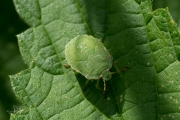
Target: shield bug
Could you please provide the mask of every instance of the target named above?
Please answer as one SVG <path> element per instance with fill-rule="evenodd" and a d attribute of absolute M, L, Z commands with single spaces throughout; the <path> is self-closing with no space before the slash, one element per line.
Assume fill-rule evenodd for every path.
<path fill-rule="evenodd" d="M 104 83 L 104 96 L 106 91 L 106 86 L 105 81 L 107 81 L 111 79 L 111 74 L 109 70 L 112 67 L 113 59 L 112 57 L 101 42 L 97 39 L 91 36 L 85 35 L 78 35 L 78 36 L 72 39 L 65 47 L 65 57 L 68 63 L 71 67 L 71 68 L 84 76 L 85 76 L 86 79 L 91 80 L 98 80 L 101 78 L 103 79 Z"/>

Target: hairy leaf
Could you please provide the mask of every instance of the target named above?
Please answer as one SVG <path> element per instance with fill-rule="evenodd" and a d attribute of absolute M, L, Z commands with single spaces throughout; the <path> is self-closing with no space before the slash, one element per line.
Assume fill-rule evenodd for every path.
<path fill-rule="evenodd" d="M 86 120 L 99 119 L 145 120 L 144 119 L 152 120 L 159 119 L 180 119 L 180 101 L 179 97 L 180 93 L 180 72 L 179 74 L 180 65 L 179 61 L 180 57 L 180 42 L 178 29 L 169 14 L 167 9 L 160 9 L 152 11 L 150 0 L 111 0 L 107 1 L 103 0 L 53 0 L 36 0 L 32 1 L 28 0 L 14 0 L 17 10 L 20 15 L 31 27 L 26 31 L 18 35 L 19 44 L 21 53 L 25 62 L 30 68 L 15 75 L 11 76 L 12 86 L 15 93 L 18 98 L 24 105 L 23 109 L 14 114 L 11 114 L 11 120 L 16 119 L 21 120 L 28 119 L 47 120 L 45 119 L 55 120 L 62 119 L 71 120 L 88 119 Z M 116 73 L 112 75 L 112 79 L 107 84 L 107 99 L 104 99 L 102 92 L 104 91 L 95 88 L 95 81 L 90 83 L 85 92 L 82 89 L 85 84 L 86 80 L 84 76 L 77 74 L 70 68 L 67 69 L 64 65 L 67 64 L 64 51 L 66 45 L 72 38 L 83 34 L 91 35 L 101 40 L 113 58 L 113 68 L 110 70 Z M 101 80 L 100 87 L 103 88 L 103 83 Z M 122 70 L 125 68 L 130 68 L 127 70 Z"/>

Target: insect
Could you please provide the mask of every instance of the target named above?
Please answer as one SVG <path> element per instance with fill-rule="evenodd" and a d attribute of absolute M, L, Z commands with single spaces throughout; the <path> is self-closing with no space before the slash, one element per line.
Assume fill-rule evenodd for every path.
<path fill-rule="evenodd" d="M 112 57 L 101 42 L 97 39 L 91 36 L 85 35 L 78 35 L 78 36 L 72 39 L 65 47 L 65 57 L 68 63 L 68 65 L 70 65 L 72 69 L 83 75 L 86 79 L 91 80 L 98 80 L 101 78 L 103 79 L 104 83 L 104 88 L 103 93 L 106 97 L 106 85 L 105 81 L 107 81 L 111 79 L 111 74 L 109 70 L 112 67 L 113 59 Z"/>

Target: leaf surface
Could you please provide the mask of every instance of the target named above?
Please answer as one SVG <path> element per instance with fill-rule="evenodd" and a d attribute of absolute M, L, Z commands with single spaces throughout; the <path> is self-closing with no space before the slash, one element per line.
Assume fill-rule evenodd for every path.
<path fill-rule="evenodd" d="M 179 104 L 180 72 L 179 74 L 180 65 L 179 61 L 180 55 L 180 42 L 178 29 L 170 16 L 167 9 L 160 9 L 152 11 L 150 0 L 113 0 L 109 1 L 101 0 L 95 1 L 91 0 L 87 1 L 83 0 L 57 0 L 51 1 L 37 0 L 33 1 L 27 0 L 14 0 L 17 10 L 20 15 L 31 27 L 26 31 L 18 36 L 19 44 L 21 53 L 25 62 L 30 68 L 10 77 L 15 94 L 23 104 L 24 108 L 15 114 L 11 114 L 11 119 L 25 120 L 23 119 L 55 120 L 59 119 L 74 120 L 85 119 L 89 120 L 96 119 L 106 119 L 139 120 L 147 119 L 151 120 L 158 119 L 176 119 L 180 118 L 179 110 L 180 102 Z M 85 84 L 86 80 L 82 75 L 75 73 L 72 69 L 63 67 L 66 63 L 64 51 L 65 46 L 72 38 L 82 34 L 87 34 L 100 39 L 112 56 L 114 63 L 111 72 L 119 72 L 126 67 L 131 68 L 120 73 L 116 73 L 112 75 L 112 79 L 107 84 L 107 99 L 104 99 L 102 92 L 94 86 L 96 81 L 90 83 L 85 91 L 82 90 Z M 101 80 L 99 88 L 103 88 L 103 83 Z"/>

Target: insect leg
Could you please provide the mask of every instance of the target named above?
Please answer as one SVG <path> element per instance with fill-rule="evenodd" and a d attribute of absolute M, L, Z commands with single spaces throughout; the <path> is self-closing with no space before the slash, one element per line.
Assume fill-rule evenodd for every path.
<path fill-rule="evenodd" d="M 99 81 L 101 80 L 97 80 L 96 85 L 95 85 L 97 89 L 101 89 L 99 87 Z"/>
<path fill-rule="evenodd" d="M 106 84 L 105 80 L 103 80 L 104 82 L 104 90 L 103 91 L 104 97 L 106 100 Z"/>
<path fill-rule="evenodd" d="M 85 86 L 83 87 L 83 91 L 85 91 L 87 87 L 90 80 L 86 80 Z"/>
<path fill-rule="evenodd" d="M 102 80 L 100 79 L 98 80 L 97 81 L 95 86 L 97 89 L 102 91 L 102 90 L 99 86 L 99 82 Z"/>

